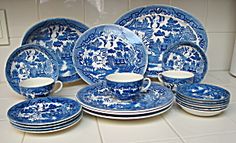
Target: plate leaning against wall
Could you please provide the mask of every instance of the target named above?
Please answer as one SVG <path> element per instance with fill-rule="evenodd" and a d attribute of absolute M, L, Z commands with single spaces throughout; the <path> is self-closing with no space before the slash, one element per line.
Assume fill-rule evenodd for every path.
<path fill-rule="evenodd" d="M 206 53 L 208 42 L 207 36 L 203 26 L 197 19 L 188 13 L 180 9 L 174 7 L 161 5 L 153 5 L 151 6 L 142 7 L 134 9 L 128 12 L 119 18 L 115 23 L 119 25 L 123 26 L 131 30 L 137 34 L 142 40 L 144 44 L 148 49 L 148 59 L 149 61 L 147 70 L 146 75 L 150 77 L 157 77 L 158 73 L 163 71 L 162 64 L 162 59 L 163 53 L 167 50 L 170 45 L 177 43 L 181 41 L 188 41 L 192 42 L 196 44 Z"/>
<path fill-rule="evenodd" d="M 63 18 L 55 18 L 53 19 L 48 19 L 44 21 L 38 23 L 29 29 L 24 36 L 22 43 L 22 45 L 30 43 L 35 43 L 47 48 L 55 54 L 57 58 L 59 65 L 59 80 L 63 82 L 72 82 L 77 80 L 80 79 L 79 75 L 77 74 L 73 65 L 72 58 L 72 52 L 74 45 L 76 41 L 80 36 L 80 35 L 88 29 L 88 27 L 81 23 L 77 21 Z"/>
<path fill-rule="evenodd" d="M 112 24 L 108 24 L 106 25 L 102 25 L 94 27 L 88 30 L 83 34 L 81 36 L 76 43 L 73 52 L 73 62 L 76 69 L 80 77 L 85 81 L 90 84 L 97 83 L 103 81 L 107 75 L 112 73 L 119 72 L 131 72 L 140 74 L 144 74 L 146 70 L 148 62 L 148 56 L 144 45 L 143 44 L 141 39 L 130 30 L 120 26 Z"/>

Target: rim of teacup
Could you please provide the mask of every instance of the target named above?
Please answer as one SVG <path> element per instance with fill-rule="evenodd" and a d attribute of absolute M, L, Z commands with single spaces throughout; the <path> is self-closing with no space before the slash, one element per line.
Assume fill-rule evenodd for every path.
<path fill-rule="evenodd" d="M 49 77 L 37 77 L 33 78 L 30 78 L 20 81 L 19 86 L 25 88 L 30 88 L 41 87 L 49 85 L 53 83 L 54 81 L 54 79 Z"/>
<path fill-rule="evenodd" d="M 186 71 L 182 71 L 172 70 L 168 70 L 170 71 L 165 71 L 161 73 L 162 75 L 167 77 L 174 78 L 178 78 L 182 79 L 186 78 L 190 78 L 194 77 L 194 74 L 192 72 Z"/>
<path fill-rule="evenodd" d="M 129 82 L 133 82 L 142 80 L 144 77 L 142 74 L 132 73 L 126 72 L 122 72 L 124 73 L 116 73 L 110 74 L 106 76 L 106 80 L 114 82 L 123 82 L 121 83 Z"/>

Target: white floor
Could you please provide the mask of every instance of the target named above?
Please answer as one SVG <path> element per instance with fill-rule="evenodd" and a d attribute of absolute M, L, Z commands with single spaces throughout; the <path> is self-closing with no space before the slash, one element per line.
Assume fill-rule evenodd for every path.
<path fill-rule="evenodd" d="M 9 88 L 7 83 L 0 83 L 0 90 L 0 135 L 1 135 L 0 142 L 3 143 L 60 143 L 64 142 L 69 143 L 221 143 L 223 142 L 228 143 L 235 142 L 236 138 L 236 78 L 230 76 L 227 71 L 217 71 L 213 72 L 208 72 L 208 73 L 203 82 L 220 86 L 228 89 L 231 93 L 231 100 L 229 108 L 220 115 L 212 117 L 199 117 L 191 115 L 183 111 L 175 104 L 172 109 L 163 115 L 147 119 L 127 121 L 121 121 L 98 118 L 85 114 L 81 122 L 70 128 L 59 132 L 47 134 L 31 134 L 19 132 L 8 123 L 6 113 L 9 108 L 16 103 L 25 100 L 22 96 L 16 94 Z M 64 97 L 68 97 L 73 98 L 78 90 L 87 85 L 81 81 L 72 86 L 64 87 L 62 91 L 58 94 Z"/>

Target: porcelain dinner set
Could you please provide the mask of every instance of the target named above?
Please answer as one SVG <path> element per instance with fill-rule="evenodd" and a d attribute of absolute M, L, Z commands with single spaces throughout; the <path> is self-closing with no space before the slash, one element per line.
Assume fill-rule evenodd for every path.
<path fill-rule="evenodd" d="M 224 89 L 220 87 L 200 83 L 203 79 L 207 71 L 208 64 L 206 54 L 208 41 L 206 33 L 200 21 L 181 9 L 169 6 L 159 5 L 152 5 L 131 10 L 119 18 L 112 24 L 104 24 L 89 28 L 80 22 L 64 18 L 55 18 L 45 20 L 36 24 L 27 31 L 22 40 L 22 46 L 13 51 L 7 60 L 5 71 L 7 80 L 12 89 L 16 92 L 24 96 L 27 100 L 19 103 L 11 107 L 8 111 L 7 115 L 12 126 L 24 132 L 37 133 L 44 133 L 58 131 L 72 126 L 80 121 L 83 115 L 83 111 L 94 116 L 111 119 L 124 120 L 128 120 L 148 118 L 162 114 L 169 110 L 175 101 L 182 108 L 189 113 L 200 116 L 211 116 L 219 114 L 226 109 L 230 101 L 230 93 Z M 75 97 L 77 101 L 68 98 L 51 95 L 55 94 L 63 88 L 63 84 L 77 81 L 82 79 L 89 85 L 83 88 L 76 93 Z M 153 82 L 153 78 L 157 78 L 160 82 Z"/>

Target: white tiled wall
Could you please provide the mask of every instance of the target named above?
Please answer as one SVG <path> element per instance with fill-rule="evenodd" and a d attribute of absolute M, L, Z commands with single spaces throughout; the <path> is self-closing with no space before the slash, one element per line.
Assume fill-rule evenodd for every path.
<path fill-rule="evenodd" d="M 20 45 L 21 39 L 27 29 L 35 23 L 46 18 L 57 17 L 65 17 L 78 20 L 89 26 L 93 26 L 105 23 L 113 23 L 117 18 L 130 9 L 144 5 L 159 4 L 171 5 L 182 8 L 198 18 L 206 28 L 209 40 L 209 45 L 207 54 L 209 61 L 209 70 L 227 70 L 229 69 L 233 48 L 234 40 L 236 33 L 236 0 L 0 0 L 0 9 L 6 9 L 8 28 L 11 42 L 9 46 L 0 46 L 0 81 L 5 81 L 4 70 L 6 60 L 11 52 Z"/>

